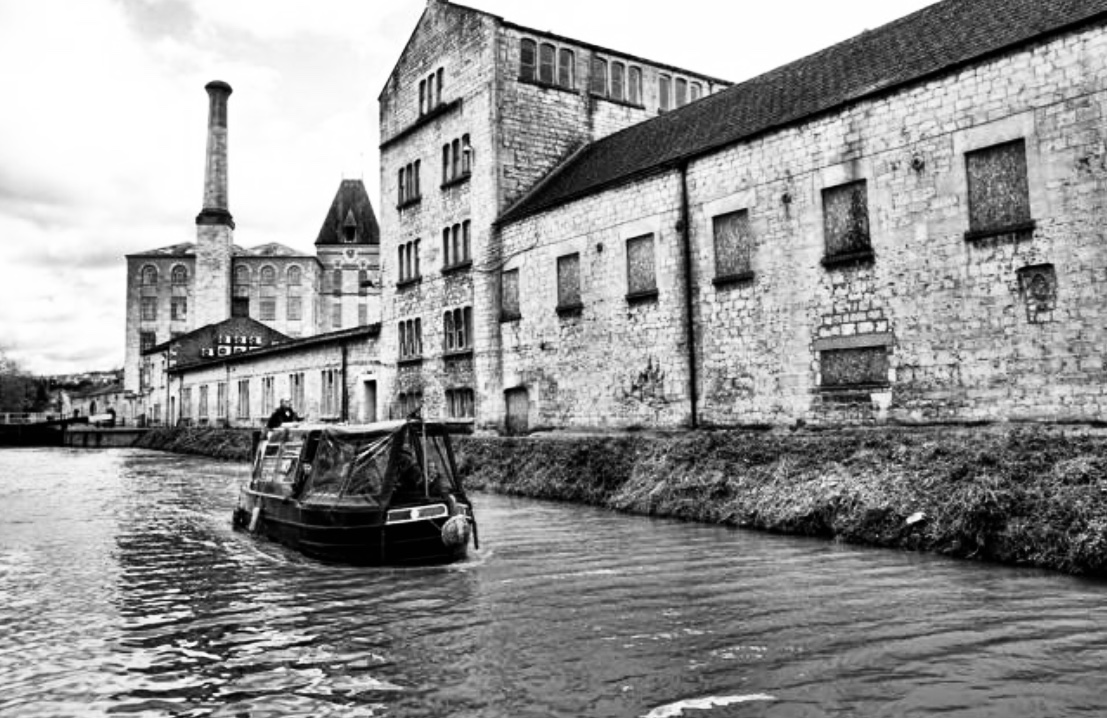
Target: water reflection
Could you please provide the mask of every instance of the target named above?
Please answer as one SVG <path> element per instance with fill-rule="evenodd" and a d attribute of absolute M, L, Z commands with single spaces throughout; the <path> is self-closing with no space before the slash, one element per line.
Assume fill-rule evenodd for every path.
<path fill-rule="evenodd" d="M 230 530 L 230 515 L 244 466 L 137 451 L 27 450 L 0 451 L 0 475 L 8 477 L 0 537 L 0 714 L 24 716 L 90 715 L 209 716 L 697 716 L 1078 716 L 1107 712 L 1098 674 L 1107 657 L 1107 591 L 1102 583 L 1049 574 L 613 514 L 598 510 L 494 496 L 477 496 L 484 548 L 465 564 L 422 569 L 355 568 L 322 564 Z"/>

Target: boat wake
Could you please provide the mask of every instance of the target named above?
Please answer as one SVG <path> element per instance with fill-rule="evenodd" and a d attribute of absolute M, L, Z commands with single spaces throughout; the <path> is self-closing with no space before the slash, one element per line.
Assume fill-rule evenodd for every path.
<path fill-rule="evenodd" d="M 723 696 L 720 697 L 712 696 L 702 698 L 688 699 L 656 708 L 647 713 L 643 718 L 676 718 L 681 715 L 687 710 L 708 710 L 715 707 L 721 707 L 734 704 L 759 701 L 775 701 L 776 697 L 766 694 L 749 694 L 745 695 Z"/>

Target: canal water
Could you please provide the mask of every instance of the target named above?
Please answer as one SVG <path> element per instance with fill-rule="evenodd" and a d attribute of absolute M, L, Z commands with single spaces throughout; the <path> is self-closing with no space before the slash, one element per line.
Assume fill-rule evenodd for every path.
<path fill-rule="evenodd" d="M 1107 584 L 1052 574 L 608 513 L 598 509 L 477 494 L 482 546 L 466 563 L 448 567 L 398 570 L 326 566 L 230 530 L 230 515 L 245 466 L 136 450 L 0 450 L 0 716 L 404 716 L 717 718 L 721 716 L 1095 716 L 1107 714 Z"/>

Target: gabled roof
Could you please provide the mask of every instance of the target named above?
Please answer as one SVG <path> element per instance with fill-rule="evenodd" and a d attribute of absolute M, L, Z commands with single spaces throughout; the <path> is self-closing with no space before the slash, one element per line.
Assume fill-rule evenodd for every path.
<path fill-rule="evenodd" d="M 1107 0 L 945 0 L 888 24 L 666 114 L 628 128 L 585 147 L 500 217 L 499 223 L 511 222 L 600 190 L 677 167 L 685 161 L 893 89 L 953 71 L 1033 41 L 1090 23 L 1107 20 Z"/>
<path fill-rule="evenodd" d="M 379 226 L 370 200 L 362 180 L 347 179 L 342 181 L 321 228 L 315 245 L 348 244 L 379 244 L 380 240 Z M 346 241 L 346 229 L 353 229 L 353 242 Z"/>

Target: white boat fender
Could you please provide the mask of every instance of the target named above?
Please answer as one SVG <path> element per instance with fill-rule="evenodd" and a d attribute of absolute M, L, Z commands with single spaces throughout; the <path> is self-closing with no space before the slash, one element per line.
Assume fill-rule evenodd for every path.
<path fill-rule="evenodd" d="M 462 515 L 454 515 L 449 518 L 442 527 L 441 535 L 444 545 L 451 547 L 458 546 L 462 546 L 468 543 L 471 529 L 468 519 Z"/>
<path fill-rule="evenodd" d="M 251 513 L 250 521 L 247 529 L 252 533 L 256 532 L 261 516 L 261 505 L 254 507 Z"/>

